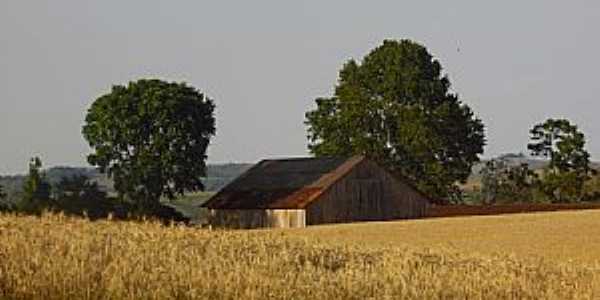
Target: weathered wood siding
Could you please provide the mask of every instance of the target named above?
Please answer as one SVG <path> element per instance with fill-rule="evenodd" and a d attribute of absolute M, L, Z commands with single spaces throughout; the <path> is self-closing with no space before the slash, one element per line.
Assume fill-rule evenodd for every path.
<path fill-rule="evenodd" d="M 418 218 L 426 216 L 428 205 L 428 199 L 410 186 L 387 172 L 373 162 L 364 161 L 354 167 L 352 171 L 332 185 L 324 194 L 306 208 L 306 225 L 329 223 L 401 219 Z"/>
<path fill-rule="evenodd" d="M 209 224 L 215 227 L 232 228 L 247 229 L 268 227 L 277 228 L 298 228 L 306 226 L 305 210 L 301 209 L 210 209 Z"/>

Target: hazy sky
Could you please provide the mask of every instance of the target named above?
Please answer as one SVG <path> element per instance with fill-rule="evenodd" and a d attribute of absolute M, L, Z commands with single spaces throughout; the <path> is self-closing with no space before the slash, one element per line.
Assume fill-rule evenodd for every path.
<path fill-rule="evenodd" d="M 422 43 L 440 60 L 462 100 L 473 108 L 486 125 L 488 143 L 485 156 L 525 150 L 530 126 L 549 117 L 567 117 L 579 125 L 588 137 L 588 149 L 596 159 L 600 159 L 600 87 L 598 72 L 600 68 L 600 1 L 509 0 L 501 1 L 160 1 L 88 1 L 0 0 L 0 174 L 24 172 L 30 155 L 41 155 L 47 165 L 85 165 L 85 155 L 90 151 L 80 133 L 87 107 L 100 95 L 109 91 L 112 84 L 125 84 L 130 80 L 146 77 L 188 82 L 216 100 L 217 132 L 209 150 L 209 162 L 253 162 L 262 158 L 306 155 L 306 129 L 303 123 L 305 110 L 313 109 L 314 97 L 331 95 L 341 65 L 350 58 L 360 59 L 385 39 L 410 38 Z"/>

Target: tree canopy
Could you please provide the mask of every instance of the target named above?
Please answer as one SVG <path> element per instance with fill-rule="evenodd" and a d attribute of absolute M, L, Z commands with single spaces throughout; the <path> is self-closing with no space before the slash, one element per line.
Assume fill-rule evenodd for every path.
<path fill-rule="evenodd" d="M 111 92 L 100 97 L 89 107 L 82 133 L 94 152 L 88 156 L 88 162 L 110 176 L 114 181 L 115 188 L 122 197 L 135 203 L 142 209 L 154 209 L 162 195 L 172 199 L 177 194 L 204 189 L 200 178 L 206 174 L 206 151 L 211 138 L 215 133 L 214 102 L 196 89 L 183 83 L 172 83 L 154 79 L 142 79 L 123 86 L 119 85 L 113 86 Z"/>
<path fill-rule="evenodd" d="M 576 125 L 572 124 L 566 119 L 554 119 L 550 118 L 543 123 L 536 124 L 530 131 L 531 137 L 531 142 L 527 145 L 533 156 L 544 157 L 549 159 L 549 164 L 544 173 L 542 184 L 542 191 L 555 202 L 576 201 L 582 200 L 584 193 L 583 188 L 584 184 L 595 172 L 590 165 L 590 155 L 585 149 L 585 137 L 583 133 L 579 131 Z"/>
<path fill-rule="evenodd" d="M 434 197 L 449 197 L 455 194 L 457 182 L 464 182 L 471 172 L 472 165 L 477 162 L 485 144 L 484 125 L 468 106 L 460 101 L 458 95 L 450 91 L 450 81 L 442 72 L 441 64 L 421 45 L 408 40 L 388 40 L 370 52 L 360 63 L 353 60 L 348 61 L 339 72 L 339 79 L 333 97 L 315 99 L 317 108 L 306 113 L 306 122 L 308 126 L 309 150 L 317 156 L 365 154 L 391 170 L 398 172 L 414 182 L 421 190 Z"/>

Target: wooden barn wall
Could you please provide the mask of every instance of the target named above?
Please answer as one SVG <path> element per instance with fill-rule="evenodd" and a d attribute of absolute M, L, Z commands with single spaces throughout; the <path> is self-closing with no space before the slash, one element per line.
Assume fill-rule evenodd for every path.
<path fill-rule="evenodd" d="M 354 167 L 351 172 L 335 183 L 325 193 L 306 208 L 306 225 L 329 223 L 401 219 L 418 218 L 426 216 L 428 201 L 425 197 L 408 185 L 393 177 L 376 164 L 368 161 L 364 161 Z"/>
<path fill-rule="evenodd" d="M 244 229 L 272 227 L 273 228 L 298 228 L 306 226 L 305 217 L 305 210 L 301 209 L 215 209 L 210 210 L 209 222 L 213 227 L 233 228 Z"/>

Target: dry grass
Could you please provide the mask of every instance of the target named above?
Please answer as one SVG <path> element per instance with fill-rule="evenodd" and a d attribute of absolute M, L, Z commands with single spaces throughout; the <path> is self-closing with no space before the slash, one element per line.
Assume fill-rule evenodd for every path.
<path fill-rule="evenodd" d="M 47 215 L 41 218 L 0 215 L 0 299 L 167 299 L 412 299 L 439 299 L 458 298 L 481 299 L 567 299 L 574 298 L 589 299 L 599 295 L 599 270 L 590 266 L 578 266 L 512 256 L 481 256 L 436 248 L 430 251 L 402 246 L 387 247 L 363 235 L 364 231 L 349 232 L 335 231 L 335 226 L 304 230 L 309 235 L 298 235 L 299 231 L 214 232 L 176 226 L 166 227 L 155 223 L 111 222 L 107 221 L 93 222 L 56 215 Z M 339 239 L 366 239 L 362 244 L 319 242 L 314 235 Z M 353 225 L 336 227 L 358 229 L 391 225 L 388 234 L 394 231 L 400 223 L 357 226 Z"/>
<path fill-rule="evenodd" d="M 352 245 L 357 244 L 376 246 L 401 246 L 409 244 L 419 248 L 443 248 L 452 249 L 458 252 L 486 255 L 511 254 L 518 257 L 539 258 L 565 263 L 596 264 L 600 262 L 600 210 L 583 210 L 579 211 L 570 211 L 471 217 L 438 218 L 409 221 L 361 223 L 338 225 L 317 226 L 298 231 L 289 231 L 290 234 L 309 238 L 328 243 Z"/>

